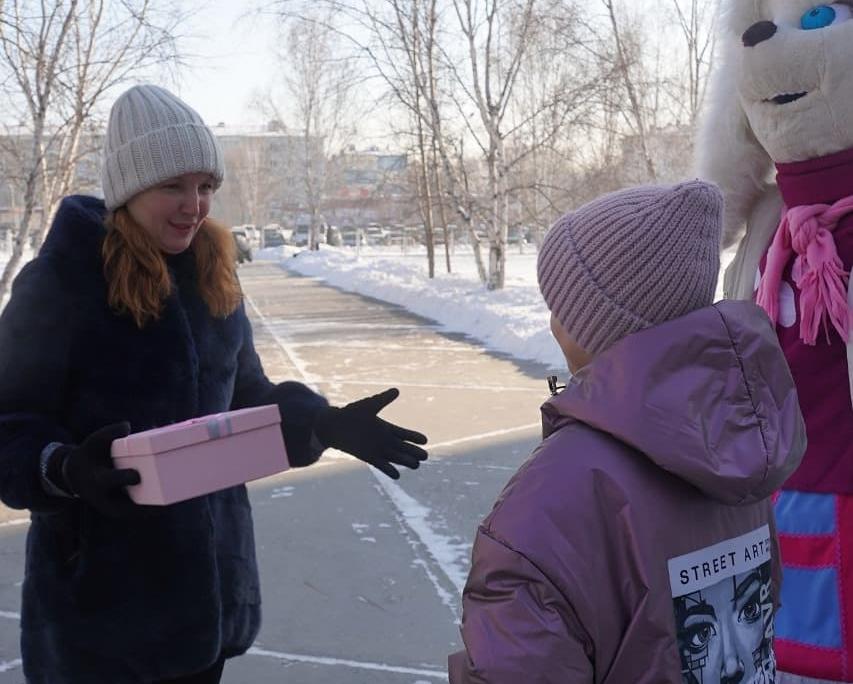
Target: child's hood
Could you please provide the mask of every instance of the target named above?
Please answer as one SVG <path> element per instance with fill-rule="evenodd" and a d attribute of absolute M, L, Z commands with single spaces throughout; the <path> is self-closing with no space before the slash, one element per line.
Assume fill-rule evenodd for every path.
<path fill-rule="evenodd" d="M 659 467 L 699 488 L 706 494 L 726 504 L 744 504 L 763 499 L 778 489 L 798 466 L 806 446 L 805 428 L 792 378 L 767 314 L 752 303 L 725 301 L 624 338 L 580 371 L 563 392 L 542 406 L 545 437 L 573 420 L 581 421 L 637 449 Z"/>

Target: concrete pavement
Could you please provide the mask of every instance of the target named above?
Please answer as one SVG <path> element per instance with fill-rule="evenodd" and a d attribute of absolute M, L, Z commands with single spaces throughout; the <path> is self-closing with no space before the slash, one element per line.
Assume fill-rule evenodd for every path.
<path fill-rule="evenodd" d="M 429 435 L 431 459 L 417 471 L 406 471 L 397 483 L 345 454 L 327 453 L 317 465 L 250 484 L 264 597 L 264 625 L 251 654 L 228 662 L 223 680 L 227 684 L 286 682 L 300 684 L 423 684 L 445 680 L 446 654 L 461 647 L 458 628 L 461 589 L 464 583 L 474 530 L 507 480 L 539 440 L 538 407 L 547 397 L 546 368 L 490 353 L 461 336 L 443 333 L 437 325 L 387 304 L 331 288 L 314 279 L 294 275 L 273 263 L 256 263 L 240 269 L 257 348 L 271 380 L 295 379 L 308 383 L 339 405 L 395 385 L 402 394 L 381 416 Z M 0 684 L 22 681 L 17 640 L 25 524 L 0 524 Z"/>

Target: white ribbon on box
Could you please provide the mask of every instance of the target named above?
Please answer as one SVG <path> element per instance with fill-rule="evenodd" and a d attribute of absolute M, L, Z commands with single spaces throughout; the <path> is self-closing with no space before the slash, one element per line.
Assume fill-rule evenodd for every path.
<path fill-rule="evenodd" d="M 207 420 L 206 425 L 210 439 L 219 439 L 233 434 L 233 429 L 230 417 L 227 415 L 218 415 Z"/>

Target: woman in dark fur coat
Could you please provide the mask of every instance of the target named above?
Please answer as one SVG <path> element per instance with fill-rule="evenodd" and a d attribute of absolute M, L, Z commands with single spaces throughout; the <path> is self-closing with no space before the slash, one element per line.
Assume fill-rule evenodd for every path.
<path fill-rule="evenodd" d="M 395 389 L 337 409 L 305 386 L 291 381 L 275 385 L 266 377 L 256 354 L 235 271 L 232 235 L 207 217 L 211 199 L 224 177 L 223 156 L 214 137 L 196 112 L 165 89 L 137 85 L 114 103 L 107 130 L 103 174 L 105 201 L 76 195 L 63 200 L 40 254 L 21 271 L 0 321 L 0 498 L 8 506 L 31 509 L 22 608 L 22 655 L 28 684 L 146 684 L 160 682 L 219 682 L 225 659 L 244 653 L 252 643 L 260 626 L 260 599 L 250 506 L 244 485 L 169 506 L 144 508 L 131 503 L 124 488 L 139 481 L 137 471 L 112 468 L 110 442 L 127 434 L 227 410 L 277 402 L 282 413 L 284 438 L 292 465 L 311 465 L 326 446 L 344 450 L 398 478 L 395 464 L 415 468 L 426 457 L 424 436 L 384 422 L 375 414 L 398 395 Z"/>

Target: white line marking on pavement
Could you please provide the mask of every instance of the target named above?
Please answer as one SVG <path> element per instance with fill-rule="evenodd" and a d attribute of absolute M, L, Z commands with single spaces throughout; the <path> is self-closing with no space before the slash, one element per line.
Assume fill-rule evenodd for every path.
<path fill-rule="evenodd" d="M 394 381 L 350 380 L 334 378 L 336 379 L 328 381 L 338 385 L 389 386 L 394 386 L 416 388 L 426 388 L 456 390 L 462 390 L 482 392 L 486 391 L 503 392 L 523 392 L 543 394 L 541 389 L 537 388 L 510 386 L 468 385 L 429 383 L 420 383 L 405 381 L 400 382 Z"/>
<path fill-rule="evenodd" d="M 314 664 L 334 666 L 340 666 L 358 669 L 416 675 L 447 680 L 447 671 L 429 670 L 387 665 L 387 664 L 357 661 L 327 657 L 311 656 L 278 652 L 252 647 L 247 651 L 247 655 L 276 658 L 276 659 Z"/>
<path fill-rule="evenodd" d="M 503 436 L 514 433 L 526 431 L 541 428 L 541 423 L 533 423 L 525 425 L 501 430 L 492 431 L 437 443 L 427 444 L 426 447 L 429 450 L 462 444 L 468 442 Z"/>
<path fill-rule="evenodd" d="M 26 525 L 30 524 L 31 520 L 30 518 L 16 518 L 8 521 L 0 522 L 0 527 Z"/>
<path fill-rule="evenodd" d="M 514 472 L 518 470 L 518 466 L 506 466 L 484 465 L 471 461 L 464 461 L 453 459 L 453 465 L 462 465 L 475 466 L 481 470 L 503 471 Z M 440 461 L 435 461 L 434 463 L 438 463 Z M 441 461 L 443 463 L 446 461 Z"/>
<path fill-rule="evenodd" d="M 319 379 L 314 377 L 307 369 L 307 367 L 298 354 L 294 351 L 292 346 L 287 343 L 273 331 L 272 326 L 249 294 L 244 293 L 245 298 L 262 324 L 290 362 L 296 369 L 305 383 L 314 387 L 318 384 Z"/>
<path fill-rule="evenodd" d="M 386 343 L 379 345 L 371 343 L 351 340 L 335 340 L 333 341 L 320 341 L 300 342 L 299 347 L 331 347 L 342 350 L 399 351 L 438 352 L 444 352 L 477 355 L 484 355 L 488 353 L 483 349 L 472 345 L 466 346 L 461 344 L 452 346 L 444 346 L 440 345 L 424 346 L 393 344 Z"/>
<path fill-rule="evenodd" d="M 289 330 L 304 330 L 311 331 L 322 330 L 330 333 L 342 329 L 347 331 L 352 330 L 407 331 L 420 331 L 427 330 L 440 331 L 440 326 L 423 323 L 406 323 L 402 324 L 394 323 L 363 323 L 346 320 L 333 319 L 322 321 L 312 319 L 304 320 L 295 318 L 286 322 L 273 323 L 273 325 L 281 326 L 286 325 Z"/>
<path fill-rule="evenodd" d="M 0 672 L 8 672 L 18 668 L 22 666 L 22 659 L 16 659 L 11 661 L 4 661 L 0 662 Z"/>
<path fill-rule="evenodd" d="M 20 620 L 21 616 L 20 613 L 7 611 L 0 611 L 0 618 L 14 620 Z"/>
<path fill-rule="evenodd" d="M 456 542 L 454 538 L 437 531 L 428 519 L 433 512 L 405 492 L 400 486 L 375 469 L 366 466 L 377 481 L 379 489 L 386 494 L 392 505 L 395 516 L 408 537 L 416 555 L 415 563 L 421 566 L 441 601 L 451 612 L 458 622 L 459 616 L 459 598 L 464 587 L 469 544 Z M 428 445 L 430 450 L 541 428 L 539 422 L 525 425 L 473 435 Z M 329 449 L 327 456 L 339 457 L 332 460 L 353 462 L 352 457 Z M 455 595 L 446 588 L 445 582 L 433 572 L 432 565 L 436 566 L 446 581 L 455 591 Z M 417 546 L 423 547 L 434 563 L 429 563 L 417 553 Z M 431 465 L 428 460 L 424 465 Z"/>
<path fill-rule="evenodd" d="M 397 517 L 403 527 L 415 537 L 425 549 L 446 579 L 456 591 L 456 595 L 452 595 L 442 586 L 438 579 L 421 558 L 421 562 L 440 599 L 453 613 L 455 619 L 459 619 L 459 601 L 466 579 L 465 565 L 469 551 L 469 544 L 452 541 L 453 537 L 442 534 L 434 529 L 428 520 L 432 511 L 405 492 L 402 487 L 374 468 L 369 469 L 396 510 Z"/>
<path fill-rule="evenodd" d="M 309 656 L 272 651 L 252 647 L 247 651 L 247 655 L 273 658 L 290 661 L 332 666 L 340 666 L 358 669 L 406 674 L 442 679 L 446 679 L 447 675 L 445 671 L 432 670 L 395 666 L 379 663 L 373 663 L 326 657 Z M 17 659 L 10 661 L 0 661 L 0 673 L 12 671 L 22 666 L 22 659 Z"/>

